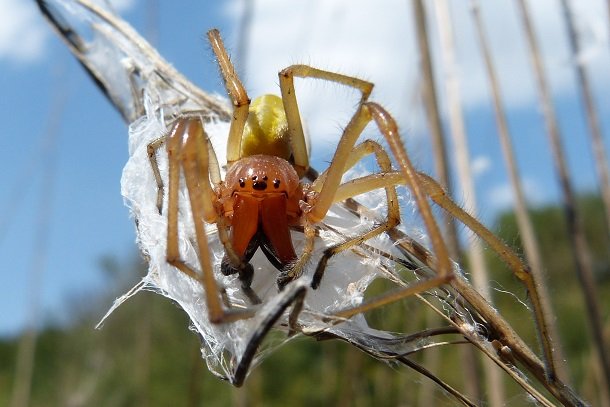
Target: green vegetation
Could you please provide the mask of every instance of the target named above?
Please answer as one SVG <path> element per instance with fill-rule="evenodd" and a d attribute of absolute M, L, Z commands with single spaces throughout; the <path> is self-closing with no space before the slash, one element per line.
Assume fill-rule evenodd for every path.
<path fill-rule="evenodd" d="M 583 389 L 591 384 L 594 354 L 590 350 L 590 331 L 585 314 L 583 298 L 574 269 L 574 260 L 566 233 L 566 225 L 562 207 L 546 206 L 531 211 L 532 220 L 538 238 L 546 272 L 546 282 L 551 296 L 553 308 L 560 332 L 560 342 L 569 365 L 572 381 L 577 389 Z M 606 329 L 606 338 L 610 333 L 610 238 L 605 230 L 604 216 L 602 203 L 598 196 L 584 195 L 579 198 L 578 204 L 588 243 L 590 247 L 599 298 Z M 510 305 L 515 303 L 509 296 L 498 293 L 495 299 L 501 311 L 521 335 L 531 343 L 535 343 L 535 334 L 532 329 L 531 318 L 523 318 L 522 307 L 515 308 Z M 495 227 L 496 233 L 506 241 L 519 253 L 523 253 L 515 218 L 512 213 L 504 213 L 498 219 Z M 495 287 L 515 294 L 523 301 L 527 300 L 525 291 L 517 280 L 505 271 L 494 271 Z M 492 270 L 503 270 L 496 258 L 490 260 Z"/>
<path fill-rule="evenodd" d="M 200 356 L 198 338 L 189 330 L 187 316 L 177 306 L 161 296 L 149 293 L 139 294 L 122 305 L 108 320 L 101 330 L 92 329 L 117 295 L 123 292 L 144 274 L 144 265 L 118 265 L 106 259 L 103 265 L 114 285 L 96 298 L 90 295 L 72 302 L 71 325 L 50 324 L 39 333 L 30 406 L 136 406 L 285 405 L 289 402 L 295 405 L 383 406 L 413 405 L 422 400 L 422 389 L 430 381 L 411 370 L 374 360 L 345 343 L 334 341 L 318 342 L 311 338 L 297 338 L 278 348 L 254 370 L 242 388 L 237 389 L 210 374 Z M 581 295 L 576 286 L 561 210 L 554 206 L 535 209 L 532 214 L 543 251 L 549 285 L 574 386 L 585 399 L 592 400 L 595 396 L 591 380 L 595 355 L 591 354 Z M 603 230 L 602 209 L 598 197 L 585 196 L 580 201 L 596 267 L 598 286 L 608 329 L 610 304 L 610 265 L 608 237 Z M 535 343 L 531 317 L 515 298 L 526 301 L 525 290 L 490 254 L 497 304 L 501 311 L 530 343 Z M 384 321 L 384 327 L 409 332 L 429 326 L 440 326 L 440 321 L 431 322 L 425 307 L 413 299 L 374 312 L 375 321 Z M 439 365 L 431 368 L 453 386 L 464 389 L 463 359 L 457 349 L 467 345 L 452 345 L 441 349 L 415 355 L 413 359 L 427 364 L 436 355 Z M 8 405 L 13 384 L 18 342 L 18 338 L 0 340 L 0 406 Z M 498 218 L 497 232 L 520 252 L 514 216 L 508 212 Z M 511 384 L 507 388 L 509 405 L 523 405 L 526 399 L 519 388 Z M 431 400 L 434 405 L 456 405 L 455 401 L 436 388 Z"/>

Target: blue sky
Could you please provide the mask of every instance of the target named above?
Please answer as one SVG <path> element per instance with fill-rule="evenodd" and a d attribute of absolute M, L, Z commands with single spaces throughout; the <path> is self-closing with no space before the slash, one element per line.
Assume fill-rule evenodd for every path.
<path fill-rule="evenodd" d="M 27 324 L 31 273 L 36 261 L 41 261 L 41 316 L 60 318 L 68 312 L 72 299 L 85 299 L 109 284 L 98 262 L 105 255 L 128 261 L 136 255 L 134 227 L 120 194 L 120 175 L 127 158 L 127 127 L 43 20 L 32 1 L 0 0 L 0 111 L 3 133 L 0 140 L 3 161 L 0 184 L 0 255 L 5 261 L 0 276 L 0 335 L 13 335 Z M 373 97 L 396 115 L 416 164 L 430 173 L 429 142 L 425 130 L 425 119 L 419 100 L 417 57 L 408 2 L 400 2 L 401 6 L 374 7 L 366 1 L 309 2 L 256 1 L 245 58 L 236 62 L 251 96 L 277 91 L 277 71 L 293 63 L 303 63 L 362 77 L 377 83 Z M 482 10 L 501 81 L 515 146 L 529 201 L 534 204 L 558 201 L 558 193 L 525 46 L 511 0 L 500 0 Z M 176 2 L 124 0 L 115 3 L 120 13 L 146 37 L 155 26 L 154 40 L 162 55 L 194 82 L 207 91 L 224 93 L 203 33 L 212 27 L 220 28 L 230 49 L 236 49 L 243 2 Z M 510 206 L 511 199 L 495 131 L 495 125 L 483 69 L 467 7 L 452 1 L 460 77 L 477 191 L 477 205 L 488 222 L 498 210 Z M 563 26 L 557 0 L 530 1 L 549 76 L 572 175 L 579 191 L 594 190 L 596 180 Z M 312 162 L 321 168 L 329 158 L 340 129 L 353 111 L 355 94 L 331 85 L 311 82 L 299 84 L 297 90 L 312 138 Z M 610 116 L 608 69 L 610 65 L 607 14 L 604 0 L 574 1 L 586 48 L 580 58 L 590 71 L 608 152 Z M 48 245 L 35 260 L 41 209 L 47 209 Z M 45 131 L 58 122 L 57 143 L 44 150 Z M 57 156 L 55 176 L 49 181 L 47 159 L 50 154 Z M 44 182 L 53 182 L 50 195 L 44 195 Z M 151 3 L 158 5 L 156 10 L 148 8 Z M 434 23 L 429 28 L 436 38 Z"/>

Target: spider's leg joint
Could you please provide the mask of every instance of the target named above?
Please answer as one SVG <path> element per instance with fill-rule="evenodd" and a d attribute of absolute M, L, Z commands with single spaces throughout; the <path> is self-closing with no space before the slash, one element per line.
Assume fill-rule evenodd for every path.
<path fill-rule="evenodd" d="M 232 103 L 235 108 L 241 107 L 245 105 L 250 105 L 251 101 L 252 100 L 248 97 L 244 99 L 237 99 L 232 102 L 234 103 Z M 236 119 L 235 115 L 234 114 L 234 119 Z"/>
<path fill-rule="evenodd" d="M 179 268 L 179 266 L 178 266 L 182 261 L 179 255 L 172 255 L 168 254 L 166 257 L 166 261 L 171 265 L 177 268 Z"/>
<path fill-rule="evenodd" d="M 282 291 L 286 286 L 286 285 L 300 277 L 302 274 L 303 269 L 303 265 L 300 265 L 298 261 L 294 261 L 286 265 L 280 272 L 277 278 L 276 282 L 280 291 Z"/>
<path fill-rule="evenodd" d="M 223 275 L 227 276 L 239 273 L 240 277 L 242 281 L 252 282 L 253 272 L 253 266 L 247 261 L 242 261 L 236 265 L 232 264 L 231 258 L 225 254 L 222 260 L 221 265 L 221 271 Z"/>
<path fill-rule="evenodd" d="M 444 275 L 442 280 L 441 284 L 445 284 L 449 283 L 455 278 L 455 274 L 453 270 L 449 268 L 449 272 Z"/>
<path fill-rule="evenodd" d="M 252 265 L 249 263 L 244 263 L 244 267 L 240 268 L 239 273 L 239 277 L 241 281 L 242 285 L 242 287 L 250 287 L 252 283 L 254 274 L 254 270 Z"/>
<path fill-rule="evenodd" d="M 336 252 L 335 248 L 334 246 L 324 250 L 323 254 L 317 265 L 314 275 L 311 282 L 311 287 L 316 290 L 319 286 L 323 276 L 329 260 Z"/>
<path fill-rule="evenodd" d="M 210 323 L 217 325 L 226 322 L 224 315 L 225 314 L 221 314 L 217 315 L 210 315 L 209 318 Z"/>
<path fill-rule="evenodd" d="M 277 278 L 276 282 L 280 291 L 283 291 L 284 289 L 287 285 L 288 284 L 294 280 L 294 277 L 290 274 L 290 270 L 285 270 L 280 273 Z"/>

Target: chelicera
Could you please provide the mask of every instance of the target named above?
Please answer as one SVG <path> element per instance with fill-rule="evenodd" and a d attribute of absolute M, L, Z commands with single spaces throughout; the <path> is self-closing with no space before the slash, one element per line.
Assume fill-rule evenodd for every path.
<path fill-rule="evenodd" d="M 224 183 L 219 186 L 218 190 L 224 216 L 229 220 L 232 251 L 240 260 L 234 262 L 226 252 L 220 269 L 224 275 L 239 273 L 242 281 L 251 282 L 253 270 L 249 261 L 259 247 L 273 266 L 281 272 L 288 272 L 291 266 L 297 259 L 289 228 L 300 226 L 302 214 L 300 202 L 306 200 L 304 188 L 295 169 L 286 159 L 271 155 L 258 154 L 244 157 L 232 165 L 227 172 Z"/>

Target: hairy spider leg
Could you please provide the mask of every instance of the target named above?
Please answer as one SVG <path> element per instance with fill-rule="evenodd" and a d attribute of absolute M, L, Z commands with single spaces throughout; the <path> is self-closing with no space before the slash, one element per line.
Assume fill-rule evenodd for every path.
<path fill-rule="evenodd" d="M 200 121 L 195 119 L 184 119 L 177 122 L 168 136 L 167 141 L 167 148 L 169 164 L 168 209 L 167 262 L 190 277 L 201 283 L 205 293 L 209 319 L 213 323 L 228 322 L 253 317 L 253 310 L 224 310 L 218 285 L 213 273 L 206 233 L 204 227 L 204 221 L 213 223 L 216 219 L 213 199 L 214 195 L 209 181 L 207 144 L 205 140 L 206 136 Z M 182 167 L 191 205 L 201 272 L 197 272 L 181 258 L 179 249 L 178 226 L 179 193 L 180 185 L 180 171 Z"/>
<path fill-rule="evenodd" d="M 207 34 L 209 42 L 216 57 L 219 69 L 224 82 L 227 93 L 234 107 L 227 143 L 227 166 L 231 166 L 232 164 L 240 159 L 241 145 L 244 127 L 248 117 L 250 100 L 246 91 L 237 74 L 223 43 L 220 33 L 217 29 L 211 29 Z M 238 270 L 243 283 L 242 286 L 249 286 L 252 280 L 253 270 L 252 266 L 238 255 L 233 248 L 229 234 L 229 225 L 226 219 L 223 218 L 218 221 L 218 232 L 220 240 L 225 249 L 225 257 L 234 270 Z"/>
<path fill-rule="evenodd" d="M 342 84 L 357 89 L 361 91 L 361 102 L 366 101 L 372 91 L 374 85 L 369 82 L 356 78 L 332 72 L 322 70 L 305 65 L 294 65 L 284 69 L 279 73 L 279 77 L 282 99 L 287 120 L 294 157 L 294 165 L 300 177 L 304 176 L 309 166 L 308 157 L 304 133 L 294 86 L 294 77 L 309 78 L 316 78 Z"/>
<path fill-rule="evenodd" d="M 229 133 L 227 147 L 227 162 L 229 166 L 234 162 L 240 159 L 240 155 L 243 130 L 248 116 L 249 110 L 250 100 L 246 91 L 238 76 L 223 43 L 218 29 L 211 29 L 207 34 L 213 51 L 216 56 L 221 75 L 224 81 L 225 86 L 234 108 Z"/>
<path fill-rule="evenodd" d="M 164 186 L 162 178 L 160 172 L 157 159 L 157 150 L 164 144 L 166 140 L 166 136 L 164 135 L 156 139 L 151 142 L 147 145 L 147 153 L 150 164 L 152 168 L 154 178 L 157 185 L 157 193 L 156 204 L 159 214 L 162 214 L 162 209 L 164 193 Z"/>
<path fill-rule="evenodd" d="M 385 186 L 394 186 L 398 184 L 407 184 L 413 191 L 413 185 L 434 202 L 468 227 L 491 247 L 519 280 L 523 282 L 530 297 L 534 310 L 535 322 L 538 328 L 539 340 L 543 349 L 546 369 L 549 374 L 554 373 L 552 344 L 548 332 L 548 326 L 538 292 L 535 280 L 528 267 L 502 240 L 498 238 L 478 221 L 451 200 L 439 184 L 431 177 L 423 173 L 415 171 L 411 164 L 403 144 L 393 136 L 398 133 L 396 124 L 390 115 L 379 105 L 367 102 L 372 116 L 397 157 L 404 157 L 399 162 L 401 166 L 401 172 L 376 174 L 351 181 L 339 187 L 334 197 L 336 201 L 344 200 L 367 191 Z M 433 279 L 379 298 L 363 305 L 361 309 L 353 309 L 343 311 L 337 314 L 342 317 L 347 317 L 426 290 L 428 285 L 434 282 Z M 450 279 L 452 274 L 451 268 L 448 274 L 439 273 L 437 278 L 439 282 Z M 346 165 L 353 165 L 358 159 L 357 155 L 353 154 L 348 159 Z M 415 174 L 414 184 L 409 182 L 406 174 Z"/>
<path fill-rule="evenodd" d="M 318 197 L 311 209 L 307 214 L 315 220 L 322 219 L 326 214 L 336 196 L 340 195 L 344 198 L 349 197 L 348 191 L 352 196 L 377 188 L 381 185 L 388 185 L 383 174 L 374 174 L 351 184 L 347 184 L 339 195 L 341 179 L 344 170 L 349 163 L 354 144 L 368 123 L 374 121 L 387 142 L 400 167 L 402 180 L 394 179 L 390 185 L 395 185 L 399 183 L 406 183 L 411 190 L 428 231 L 436 257 L 436 276 L 401 289 L 373 299 L 359 306 L 346 309 L 337 313 L 337 317 L 346 318 L 367 311 L 444 284 L 453 279 L 453 271 L 451 267 L 447 250 L 416 172 L 412 165 L 400 138 L 397 126 L 390 114 L 377 104 L 372 102 L 362 102 L 345 129 L 320 190 Z"/>
<path fill-rule="evenodd" d="M 441 284 L 451 278 L 452 271 L 446 247 L 427 201 L 418 184 L 418 180 L 400 138 L 396 124 L 389 114 L 377 104 L 367 102 L 373 87 L 372 83 L 348 76 L 322 70 L 303 65 L 294 65 L 283 70 L 279 74 L 281 91 L 290 131 L 300 139 L 303 131 L 294 86 L 294 77 L 322 79 L 355 88 L 361 92 L 361 99 L 359 107 L 344 131 L 315 201 L 306 214 L 309 222 L 316 223 L 322 220 L 335 200 L 347 163 L 359 136 L 370 121 L 374 120 L 387 141 L 401 167 L 407 181 L 414 194 L 417 205 L 431 237 L 431 241 L 438 260 L 438 279 L 437 284 Z M 370 238 L 390 228 L 385 226 L 393 224 L 392 200 L 392 192 L 386 188 L 390 209 L 387 223 L 365 234 L 366 238 Z M 342 246 L 336 251 L 330 249 L 322 258 L 316 274 L 320 279 L 325 263 L 332 254 L 340 251 Z M 363 241 L 357 238 L 347 242 L 343 250 Z M 352 186 L 353 195 L 360 193 Z M 319 282 L 314 278 L 315 286 Z M 308 257 L 311 253 L 304 253 Z M 366 188 L 361 192 L 367 192 Z"/>
<path fill-rule="evenodd" d="M 400 167 L 400 172 L 403 178 L 402 183 L 406 183 L 413 194 L 420 213 L 428 231 L 434 252 L 436 256 L 436 276 L 399 289 L 372 299 L 359 306 L 346 309 L 335 314 L 341 318 L 349 318 L 354 315 L 376 308 L 431 289 L 446 283 L 453 278 L 453 271 L 450 266 L 447 250 L 426 198 L 425 192 L 401 140 L 396 123 L 390 114 L 377 104 L 370 102 L 364 102 L 352 120 L 359 125 L 352 127 L 349 124 L 345 131 L 360 132 L 369 121 L 374 121 L 387 142 Z M 370 183 L 378 182 L 378 179 L 371 179 Z"/>
<path fill-rule="evenodd" d="M 550 337 L 547 319 L 539 294 L 536 281 L 528 266 L 505 243 L 453 201 L 446 193 L 437 181 L 424 173 L 418 172 L 420 183 L 425 190 L 427 195 L 439 206 L 461 222 L 487 243 L 518 279 L 524 284 L 533 307 L 538 338 L 544 353 L 544 361 L 547 373 L 554 374 L 555 370 L 553 352 L 553 347 Z"/>
<path fill-rule="evenodd" d="M 209 180 L 210 175 L 207 136 L 200 120 L 196 119 L 183 119 L 176 123 L 167 140 L 169 164 L 167 261 L 183 273 L 199 282 L 203 288 L 208 308 L 208 316 L 211 323 L 226 323 L 253 317 L 257 309 L 252 308 L 242 309 L 224 309 L 222 303 L 222 294 L 215 279 L 212 267 L 209 248 L 203 220 L 210 222 L 222 218 L 217 216 L 214 210 L 213 194 Z M 231 382 L 236 386 L 241 386 L 249 369 L 257 349 L 268 332 L 289 307 L 294 306 L 288 317 L 289 335 L 297 330 L 297 318 L 303 306 L 306 287 L 302 285 L 293 285 L 284 295 L 276 306 L 267 313 L 249 339 L 247 346 L 236 366 Z M 202 272 L 195 271 L 180 258 L 178 243 L 178 210 L 180 166 L 182 168 L 191 206 L 195 230 L 199 263 Z"/>
<path fill-rule="evenodd" d="M 385 221 L 357 237 L 351 238 L 343 242 L 325 249 L 321 258 L 318 263 L 311 283 L 313 288 L 318 288 L 328 262 L 332 256 L 381 234 L 397 226 L 400 222 L 400 212 L 395 184 L 379 185 L 379 179 L 383 179 L 387 174 L 392 172 L 391 161 L 387 153 L 380 144 L 372 140 L 366 140 L 352 149 L 343 171 L 344 173 L 351 168 L 366 155 L 374 154 L 381 172 L 358 178 L 339 185 L 335 193 L 333 202 L 338 202 L 372 190 L 384 188 L 386 192 L 387 213 Z M 321 186 L 316 179 L 311 188 L 317 190 L 323 188 L 326 172 L 319 178 Z"/>

